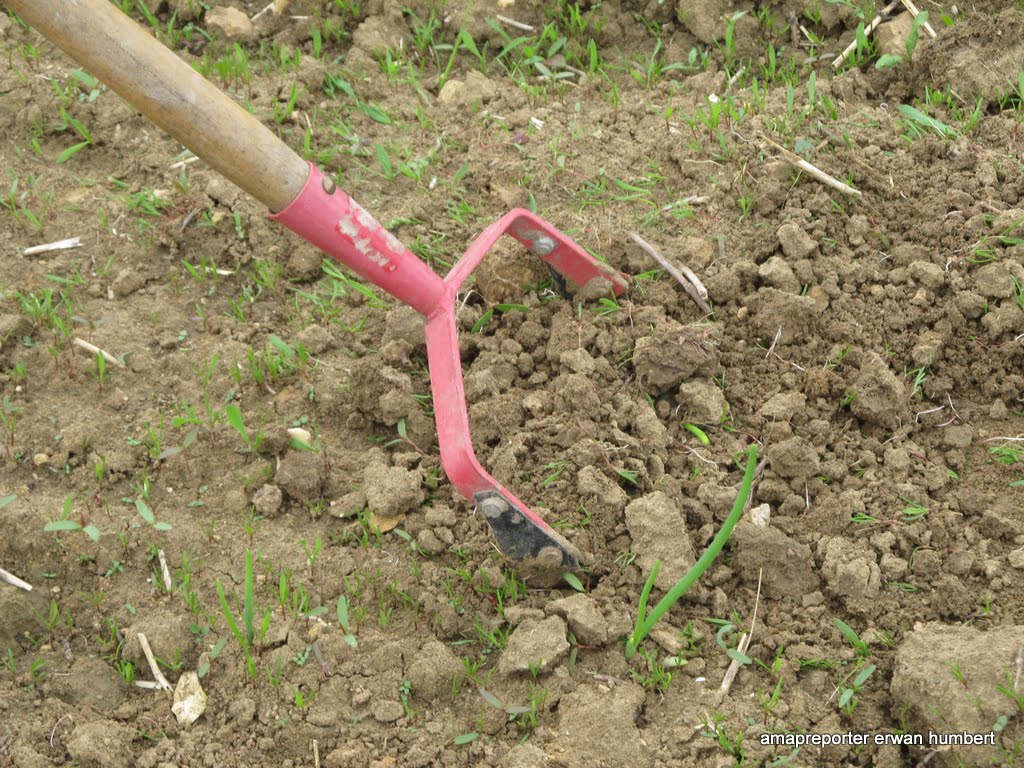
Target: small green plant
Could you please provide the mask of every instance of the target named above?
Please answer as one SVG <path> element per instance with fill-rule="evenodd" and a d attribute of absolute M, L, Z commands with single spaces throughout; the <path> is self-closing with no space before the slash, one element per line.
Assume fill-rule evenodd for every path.
<path fill-rule="evenodd" d="M 47 523 L 44 527 L 44 532 L 61 532 L 80 531 L 94 542 L 98 542 L 101 534 L 99 530 L 94 524 L 86 522 L 84 516 L 76 520 L 71 518 L 73 500 L 73 496 L 69 494 L 65 499 L 61 518 Z"/>
<path fill-rule="evenodd" d="M 860 638 L 858 634 L 847 624 L 838 618 L 834 618 L 833 622 L 836 627 L 843 636 L 850 644 L 859 657 L 866 658 L 870 653 L 868 644 Z"/>
<path fill-rule="evenodd" d="M 256 434 L 250 434 L 245 425 L 243 417 L 238 405 L 230 404 L 225 407 L 225 415 L 228 422 L 242 438 L 246 445 L 249 453 L 253 456 L 257 454 L 263 438 L 263 434 L 261 430 L 257 430 Z"/>
<path fill-rule="evenodd" d="M 312 579 L 314 576 L 314 566 L 321 552 L 323 543 L 322 538 L 317 535 L 311 547 L 304 538 L 300 540 L 305 554 L 310 577 Z"/>
<path fill-rule="evenodd" d="M 673 674 L 666 665 L 659 662 L 655 651 L 648 651 L 640 649 L 640 654 L 645 660 L 647 667 L 646 672 L 633 668 L 630 672 L 634 680 L 645 688 L 653 689 L 663 692 L 667 691 L 673 678 Z"/>
<path fill-rule="evenodd" d="M 838 700 L 838 707 L 848 716 L 852 715 L 858 703 L 858 697 L 867 681 L 876 669 L 876 665 L 872 664 L 863 667 L 859 664 L 839 685 L 840 696 Z M 849 677 L 856 673 L 851 682 Z"/>
<path fill-rule="evenodd" d="M 954 139 L 960 135 L 960 131 L 936 119 L 925 114 L 911 105 L 901 104 L 896 108 L 904 118 L 903 123 L 906 130 L 904 137 L 912 141 L 917 138 L 928 134 L 933 133 L 944 139 Z"/>
<path fill-rule="evenodd" d="M 153 512 L 145 500 L 141 498 L 135 498 L 134 504 L 139 515 L 148 524 L 158 531 L 165 532 L 172 529 L 172 524 L 162 521 L 157 521 Z"/>
<path fill-rule="evenodd" d="M 238 642 L 243 654 L 247 671 L 251 679 L 257 679 L 258 673 L 255 655 L 259 650 L 269 629 L 272 609 L 266 609 L 258 630 L 255 624 L 255 607 L 253 563 L 252 550 L 247 549 L 245 555 L 245 569 L 243 586 L 242 623 L 240 627 L 230 606 L 220 580 L 215 583 L 222 612 L 229 629 Z"/>
<path fill-rule="evenodd" d="M 63 164 L 76 154 L 94 143 L 91 134 L 80 121 L 70 116 L 63 107 L 60 108 L 61 122 L 61 126 L 59 130 L 65 130 L 69 127 L 73 128 L 82 140 L 62 151 L 56 160 L 57 164 Z"/>
<path fill-rule="evenodd" d="M 1015 674 L 1008 668 L 1004 672 L 1005 684 L 997 686 L 996 690 L 1008 698 L 1017 707 L 1017 716 L 1024 715 L 1024 693 L 1020 689 L 1020 671 L 1024 664 L 1024 650 L 1019 650 L 1016 661 L 1017 673 Z"/>
<path fill-rule="evenodd" d="M 349 614 L 349 605 L 348 598 L 344 595 L 340 595 L 337 602 L 336 614 L 339 625 L 343 633 L 343 639 L 352 649 L 356 649 L 358 645 L 357 639 L 350 629 Z"/>
<path fill-rule="evenodd" d="M 749 451 L 746 470 L 736 500 L 728 517 L 708 548 L 696 563 L 647 615 L 647 603 L 660 568 L 660 561 L 656 561 L 641 593 L 636 625 L 625 647 L 626 658 L 631 659 L 635 654 L 641 642 L 657 623 L 671 608 L 698 580 L 718 556 L 742 515 L 751 491 L 758 454 L 756 446 L 752 446 Z"/>
<path fill-rule="evenodd" d="M 585 592 L 584 586 L 578 577 L 572 573 L 566 573 L 562 575 L 564 581 L 577 592 Z"/>
<path fill-rule="evenodd" d="M 916 522 L 926 516 L 930 509 L 906 497 L 901 496 L 900 499 L 909 506 L 901 510 L 905 522 L 910 523 Z"/>
<path fill-rule="evenodd" d="M 876 63 L 876 68 L 881 69 L 893 67 L 901 63 L 905 60 L 909 66 L 913 67 L 913 58 L 919 39 L 920 28 L 928 22 L 928 11 L 922 11 L 914 16 L 912 23 L 911 29 L 907 36 L 905 43 L 906 57 L 898 54 L 887 54 L 880 57 Z"/>
<path fill-rule="evenodd" d="M 22 411 L 21 407 L 14 404 L 7 395 L 4 395 L 0 412 L 0 428 L 2 428 L 2 442 L 0 442 L 0 456 L 14 458 L 14 445 L 18 420 Z"/>

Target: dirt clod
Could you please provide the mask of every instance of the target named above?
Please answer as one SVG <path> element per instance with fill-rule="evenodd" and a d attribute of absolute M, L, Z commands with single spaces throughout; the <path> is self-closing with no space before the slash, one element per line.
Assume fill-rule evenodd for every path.
<path fill-rule="evenodd" d="M 656 560 L 662 561 L 656 584 L 661 590 L 667 590 L 685 574 L 695 560 L 693 549 L 684 521 L 674 500 L 661 491 L 655 491 L 631 502 L 625 509 L 625 519 L 632 541 L 632 549 L 637 555 L 637 561 L 645 574 L 650 572 Z"/>
<path fill-rule="evenodd" d="M 569 644 L 566 638 L 567 627 L 565 622 L 560 616 L 550 616 L 544 619 L 527 619 L 521 622 L 508 637 L 507 644 L 498 663 L 498 671 L 502 674 L 528 673 L 535 670 L 542 673 L 551 671 L 568 654 Z"/>

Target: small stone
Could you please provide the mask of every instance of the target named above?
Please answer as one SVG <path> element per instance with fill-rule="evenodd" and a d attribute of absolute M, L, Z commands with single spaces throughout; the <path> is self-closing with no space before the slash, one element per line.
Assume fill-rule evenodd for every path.
<path fill-rule="evenodd" d="M 300 246 L 292 253 L 287 262 L 286 269 L 288 276 L 301 281 L 308 281 L 317 278 L 321 272 L 322 257 L 319 252 L 311 248 Z"/>
<path fill-rule="evenodd" d="M 795 293 L 799 291 L 800 284 L 793 270 L 786 260 L 778 256 L 773 256 L 759 267 L 758 276 L 765 284 L 783 291 Z"/>
<path fill-rule="evenodd" d="M 256 705 L 253 699 L 247 697 L 244 697 L 233 700 L 230 704 L 228 710 L 229 715 L 234 722 L 241 726 L 251 723 L 255 717 L 256 709 Z"/>
<path fill-rule="evenodd" d="M 128 728 L 110 720 L 103 719 L 90 722 L 76 723 L 73 732 L 67 741 L 66 747 L 76 765 L 82 768 L 98 768 L 102 766 L 123 765 L 131 764 L 131 745 L 134 733 Z"/>
<path fill-rule="evenodd" d="M 1018 569 L 1024 569 L 1024 546 L 1011 552 L 1008 556 L 1008 561 L 1011 567 Z"/>
<path fill-rule="evenodd" d="M 205 711 L 207 703 L 207 696 L 200 683 L 197 673 L 193 671 L 186 671 L 180 676 L 174 691 L 172 710 L 180 724 L 189 725 L 197 720 Z"/>
<path fill-rule="evenodd" d="M 557 600 L 545 606 L 545 611 L 550 614 L 555 614 L 561 616 L 567 620 L 570 628 L 579 643 L 583 645 L 593 646 L 602 645 L 608 641 L 608 624 L 592 596 L 584 594 L 576 594 L 565 598 Z"/>
<path fill-rule="evenodd" d="M 275 473 L 275 483 L 294 500 L 303 504 L 314 501 L 319 498 L 326 476 L 326 463 L 322 454 L 306 452 L 293 452 L 285 453 Z"/>
<path fill-rule="evenodd" d="M 959 448 L 966 448 L 970 446 L 973 440 L 973 429 L 965 425 L 954 425 L 945 429 L 943 433 L 943 443 L 946 447 Z"/>
<path fill-rule="evenodd" d="M 312 442 L 312 437 L 309 431 L 300 427 L 293 427 L 286 430 L 286 431 L 293 448 L 296 441 L 300 444 L 302 444 L 297 447 L 301 450 L 304 445 L 307 448 L 311 446 Z"/>
<path fill-rule="evenodd" d="M 272 517 L 278 513 L 283 503 L 283 494 L 279 486 L 267 484 L 258 489 L 253 496 L 252 502 L 255 510 L 258 514 L 267 517 Z"/>
<path fill-rule="evenodd" d="M 976 291 L 984 297 L 993 298 L 1009 298 L 1013 293 L 1014 288 L 1013 275 L 1008 264 L 999 262 L 982 266 L 974 274 Z"/>
<path fill-rule="evenodd" d="M 421 648 L 407 669 L 408 680 L 412 683 L 414 695 L 418 696 L 427 701 L 433 701 L 451 693 L 454 680 L 456 684 L 465 678 L 465 670 L 459 658 L 453 653 L 448 645 L 432 638 Z"/>
<path fill-rule="evenodd" d="M 674 400 L 682 406 L 680 414 L 685 420 L 703 424 L 717 424 L 722 416 L 725 399 L 722 390 L 712 382 L 707 380 L 693 380 L 682 383 Z"/>
<path fill-rule="evenodd" d="M 417 470 L 409 470 L 398 467 L 389 467 L 382 464 L 370 464 L 363 472 L 363 490 L 375 525 L 383 532 L 393 529 L 404 520 L 407 513 L 417 508 L 425 496 L 422 486 L 422 473 Z"/>
<path fill-rule="evenodd" d="M 361 491 L 353 491 L 330 503 L 328 510 L 329 514 L 335 517 L 342 518 L 346 518 L 353 517 L 367 507 L 366 495 Z"/>
<path fill-rule="evenodd" d="M 751 509 L 749 513 L 749 519 L 752 524 L 760 528 L 766 528 L 770 522 L 770 507 L 766 502 L 760 505 Z"/>
<path fill-rule="evenodd" d="M 657 560 L 661 565 L 656 584 L 660 589 L 667 591 L 688 571 L 695 561 L 693 547 L 686 529 L 685 521 L 674 498 L 659 490 L 634 500 L 625 509 L 625 520 L 632 542 L 631 548 L 637 555 L 637 563 L 645 573 L 649 573 Z"/>
<path fill-rule="evenodd" d="M 808 477 L 814 474 L 819 464 L 817 450 L 802 437 L 794 437 L 776 444 L 770 445 L 766 451 L 770 468 L 780 477 L 787 479 Z"/>
<path fill-rule="evenodd" d="M 560 363 L 574 373 L 578 373 L 589 375 L 593 373 L 595 369 L 595 363 L 593 357 L 584 349 L 579 348 L 561 353 Z"/>
<path fill-rule="evenodd" d="M 465 89 L 465 83 L 459 80 L 453 79 L 449 79 L 443 85 L 438 95 L 438 103 L 443 104 L 450 104 L 462 101 L 462 93 Z"/>
<path fill-rule="evenodd" d="M 42 467 L 48 465 L 50 461 L 50 457 L 45 453 L 40 452 L 33 455 L 32 460 L 33 465 L 37 467 Z"/>
<path fill-rule="evenodd" d="M 402 718 L 405 714 L 405 710 L 400 702 L 389 700 L 379 700 L 374 702 L 371 708 L 371 712 L 375 720 L 381 723 L 390 723 L 395 722 Z"/>
<path fill-rule="evenodd" d="M 900 14 L 891 21 L 879 25 L 875 31 L 874 36 L 880 54 L 906 56 L 906 42 L 911 30 L 912 18 L 909 14 Z"/>
<path fill-rule="evenodd" d="M 136 292 L 144 286 L 146 281 L 145 277 L 141 274 L 135 271 L 129 270 L 121 270 L 112 282 L 111 288 L 115 296 L 119 298 L 124 298 Z"/>
<path fill-rule="evenodd" d="M 780 392 L 773 396 L 761 406 L 759 413 L 763 418 L 776 421 L 787 422 L 806 407 L 807 397 L 801 392 Z"/>
<path fill-rule="evenodd" d="M 823 594 L 819 591 L 814 591 L 814 592 L 807 594 L 802 597 L 801 602 L 803 607 L 815 607 L 824 604 L 825 598 Z"/>
<path fill-rule="evenodd" d="M 945 281 L 945 272 L 939 265 L 924 261 L 915 261 L 909 265 L 909 272 L 912 278 L 928 289 L 934 291 L 942 287 Z"/>
<path fill-rule="evenodd" d="M 436 503 L 427 509 L 425 515 L 425 522 L 429 525 L 437 527 L 440 526 L 450 528 L 457 524 L 457 515 L 455 511 L 446 505 Z"/>
<path fill-rule="evenodd" d="M 236 8 L 228 6 L 220 6 L 210 10 L 206 15 L 205 19 L 206 27 L 219 33 L 228 40 L 235 40 L 250 41 L 256 38 L 256 31 L 252 22 L 244 12 Z"/>
<path fill-rule="evenodd" d="M 542 620 L 526 619 L 509 635 L 505 649 L 498 664 L 498 672 L 505 675 L 535 671 L 542 672 L 549 671 L 568 655 L 569 644 L 566 638 L 567 627 L 565 622 L 560 616 L 550 616 Z"/>
<path fill-rule="evenodd" d="M 444 550 L 445 546 L 431 529 L 427 528 L 420 531 L 416 537 L 417 544 L 422 552 L 427 555 L 434 555 L 439 553 Z"/>
<path fill-rule="evenodd" d="M 791 259 L 796 260 L 807 258 L 817 250 L 817 244 L 797 223 L 789 222 L 782 225 L 776 232 L 785 255 Z"/>

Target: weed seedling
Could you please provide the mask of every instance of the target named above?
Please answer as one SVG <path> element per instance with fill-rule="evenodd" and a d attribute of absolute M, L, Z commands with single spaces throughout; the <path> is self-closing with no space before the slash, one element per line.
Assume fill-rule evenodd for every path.
<path fill-rule="evenodd" d="M 241 647 L 249 676 L 253 679 L 257 679 L 258 671 L 254 654 L 262 644 L 269 627 L 272 609 L 266 609 L 258 632 L 254 623 L 255 617 L 254 581 L 252 551 L 247 549 L 245 555 L 245 569 L 242 614 L 242 626 L 240 627 L 230 607 L 220 580 L 216 582 L 217 592 L 224 618 L 231 632 Z"/>
<path fill-rule="evenodd" d="M 836 627 L 843 636 L 850 644 L 859 658 L 867 658 L 870 653 L 869 647 L 866 641 L 862 640 L 856 632 L 847 624 L 837 617 L 832 621 Z"/>
<path fill-rule="evenodd" d="M 840 694 L 838 706 L 847 716 L 851 716 L 857 705 L 859 695 L 867 681 L 876 669 L 876 665 L 872 664 L 862 668 L 858 667 L 853 671 L 858 673 L 849 684 L 845 680 L 839 685 Z"/>
<path fill-rule="evenodd" d="M 252 457 L 256 455 L 262 442 L 263 434 L 260 429 L 253 435 L 250 434 L 246 427 L 240 410 L 237 405 L 230 404 L 225 407 L 225 415 L 229 424 L 236 430 L 246 444 L 248 451 Z"/>
<path fill-rule="evenodd" d="M 900 496 L 901 500 L 909 505 L 901 511 L 906 523 L 911 523 L 916 522 L 926 516 L 929 512 L 929 508 L 924 506 L 905 497 Z"/>
<path fill-rule="evenodd" d="M 756 446 L 752 446 L 748 454 L 747 466 L 736 501 L 729 515 L 719 532 L 703 555 L 683 577 L 662 599 L 647 617 L 646 612 L 648 599 L 660 569 L 660 561 L 656 561 L 640 596 L 636 625 L 625 649 L 626 658 L 631 659 L 635 654 L 641 642 L 657 623 L 671 608 L 696 582 L 716 558 L 724 546 L 736 524 L 742 515 L 751 491 L 758 454 Z"/>
<path fill-rule="evenodd" d="M 98 542 L 100 537 L 100 531 L 93 523 L 86 523 L 83 516 L 78 520 L 71 519 L 71 513 L 73 500 L 73 496 L 69 494 L 66 498 L 64 504 L 61 518 L 57 520 L 51 521 L 44 526 L 44 532 L 57 532 L 80 531 L 90 538 L 94 542 Z"/>
<path fill-rule="evenodd" d="M 343 633 L 343 640 L 353 649 L 358 648 L 358 641 L 354 634 L 350 631 L 349 614 L 349 603 L 346 595 L 340 595 L 337 602 L 336 616 L 340 627 Z"/>

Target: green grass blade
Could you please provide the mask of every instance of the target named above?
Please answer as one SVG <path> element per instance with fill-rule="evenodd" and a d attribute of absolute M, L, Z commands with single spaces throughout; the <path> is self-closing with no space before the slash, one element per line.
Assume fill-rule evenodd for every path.
<path fill-rule="evenodd" d="M 734 506 L 719 532 L 702 556 L 674 587 L 658 603 L 636 633 L 626 648 L 626 658 L 631 658 L 639 644 L 663 616 L 696 582 L 718 556 L 742 515 L 751 492 L 758 455 L 756 446 L 752 446 L 749 452 L 746 470 Z"/>
<path fill-rule="evenodd" d="M 243 604 L 243 619 L 248 645 L 252 646 L 255 637 L 254 622 L 254 584 L 252 560 L 252 551 L 247 549 L 245 563 L 244 597 Z"/>

